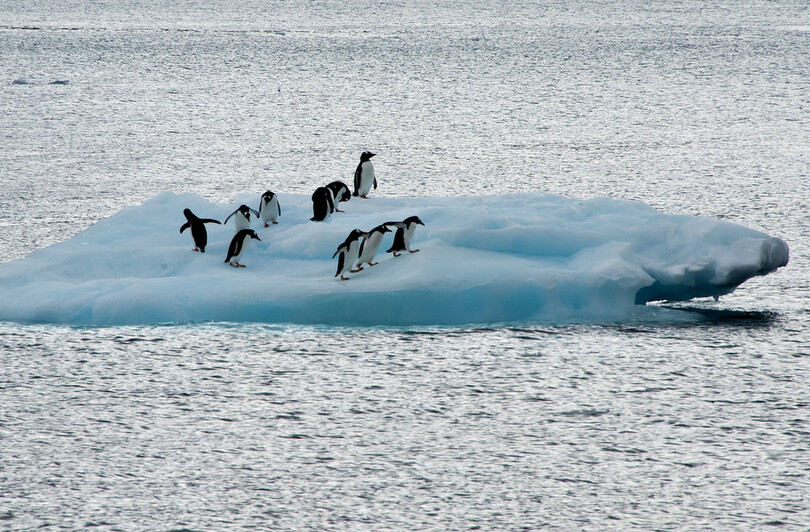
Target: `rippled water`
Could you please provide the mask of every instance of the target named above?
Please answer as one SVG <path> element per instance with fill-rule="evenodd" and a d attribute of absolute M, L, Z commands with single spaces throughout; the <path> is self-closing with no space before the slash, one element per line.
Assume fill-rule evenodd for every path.
<path fill-rule="evenodd" d="M 631 324 L 495 325 L 491 328 L 347 329 L 224 323 L 102 328 L 0 324 L 0 528 L 11 530 L 92 528 L 106 530 L 332 529 L 336 530 L 515 529 L 805 529 L 809 528 L 810 270 L 808 263 L 810 16 L 805 5 L 787 2 L 694 2 L 649 6 L 641 2 L 505 3 L 493 8 L 454 2 L 373 5 L 360 3 L 165 3 L 159 8 L 122 0 L 100 3 L 3 2 L 0 16 L 0 261 L 24 257 L 33 249 L 67 239 L 96 221 L 165 190 L 192 191 L 223 203 L 246 191 L 306 192 L 327 179 L 349 179 L 361 149 L 378 151 L 379 195 L 456 195 L 541 190 L 577 197 L 602 195 L 643 200 L 662 210 L 726 218 L 787 239 L 792 263 L 777 274 L 747 282 L 727 298 L 683 304 L 684 313 L 651 310 Z"/>
<path fill-rule="evenodd" d="M 4 351 L 17 354 L 0 371 L 3 394 L 3 500 L 11 527 L 27 528 L 45 524 L 75 528 L 97 523 L 120 529 L 216 529 L 227 527 L 382 529 L 542 528 L 739 529 L 773 523 L 807 525 L 808 416 L 806 355 L 772 348 L 770 338 L 776 317 L 757 314 L 703 325 L 400 330 L 345 330 L 233 325 L 210 325 L 97 329 L 4 326 L 0 339 Z"/>

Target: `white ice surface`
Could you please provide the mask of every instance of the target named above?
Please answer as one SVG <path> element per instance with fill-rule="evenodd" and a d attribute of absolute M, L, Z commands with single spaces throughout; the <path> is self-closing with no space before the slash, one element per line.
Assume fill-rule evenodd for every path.
<path fill-rule="evenodd" d="M 749 277 L 766 274 L 788 263 L 788 247 L 783 240 L 729 222 L 684 215 L 665 215 L 642 203 L 604 198 L 579 200 L 538 193 L 498 196 L 435 198 L 354 198 L 326 223 L 311 222 L 311 199 L 304 195 L 279 194 L 283 214 L 278 224 L 265 229 L 260 221 L 252 223 L 263 242 L 254 241 L 241 261 L 247 267 L 236 269 L 223 263 L 234 227 L 207 224 L 209 243 L 206 254 L 195 253 L 189 232 L 179 234 L 186 206 L 199 217 L 223 219 L 242 202 L 256 209 L 261 193 L 240 195 L 232 204 L 214 204 L 196 195 L 165 192 L 139 206 L 128 207 L 69 240 L 34 252 L 25 258 L 0 265 L 0 320 L 98 325 L 201 321 L 381 325 L 463 324 L 524 321 L 619 320 L 633 312 L 636 303 L 665 299 L 679 300 L 728 294 Z M 386 252 L 394 235 L 387 233 L 376 259 L 381 262 L 340 282 L 335 276 L 336 264 L 331 255 L 354 227 L 365 231 L 383 222 L 400 220 L 417 214 L 427 226 L 417 228 L 412 247 L 422 251 L 395 258 Z"/>

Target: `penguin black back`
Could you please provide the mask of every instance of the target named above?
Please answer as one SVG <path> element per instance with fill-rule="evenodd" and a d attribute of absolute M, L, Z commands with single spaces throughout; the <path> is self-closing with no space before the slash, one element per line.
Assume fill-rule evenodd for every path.
<path fill-rule="evenodd" d="M 188 221 L 180 227 L 180 233 L 184 233 L 185 229 L 190 228 L 195 245 L 194 251 L 198 251 L 204 254 L 207 243 L 207 233 L 204 223 L 213 223 L 220 224 L 219 220 L 211 219 L 202 219 L 196 216 L 190 209 L 187 208 L 182 212 Z"/>
<path fill-rule="evenodd" d="M 397 230 L 395 234 L 393 243 L 390 249 L 385 252 L 392 253 L 397 257 L 399 252 L 403 251 L 416 252 L 420 250 L 410 250 L 410 240 L 416 225 L 425 225 L 418 216 L 411 216 L 400 222 L 394 222 L 388 224 L 397 226 Z"/>
<path fill-rule="evenodd" d="M 331 192 L 325 187 L 318 187 L 312 195 L 313 209 L 313 214 L 312 221 L 324 221 L 334 210 L 334 205 Z"/>
<path fill-rule="evenodd" d="M 347 185 L 341 181 L 335 181 L 325 186 L 332 191 L 334 198 L 336 202 L 345 202 L 350 200 L 352 196 Z"/>
<path fill-rule="evenodd" d="M 245 248 L 247 240 L 252 238 L 261 241 L 254 229 L 242 229 L 235 234 L 230 243 L 227 256 L 224 262 L 232 265 L 241 266 L 238 261 Z"/>

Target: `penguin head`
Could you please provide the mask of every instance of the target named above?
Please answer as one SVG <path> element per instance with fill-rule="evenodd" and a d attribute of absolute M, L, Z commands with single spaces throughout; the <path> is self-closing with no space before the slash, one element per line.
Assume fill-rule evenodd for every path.
<path fill-rule="evenodd" d="M 246 205 L 242 204 L 238 209 L 238 211 L 242 214 L 249 220 L 250 218 L 251 209 Z"/>
<path fill-rule="evenodd" d="M 418 216 L 412 216 L 403 220 L 403 223 L 408 224 L 416 223 L 416 224 L 424 226 L 425 225 Z"/>
<path fill-rule="evenodd" d="M 358 229 L 354 229 L 350 234 L 350 238 L 355 239 L 368 235 L 368 233 L 366 233 Z"/>
<path fill-rule="evenodd" d="M 262 195 L 263 198 L 272 199 L 275 194 L 272 191 L 268 190 Z"/>
<path fill-rule="evenodd" d="M 373 230 L 371 231 L 373 232 L 378 231 L 376 232 L 384 233 L 391 232 L 391 229 L 388 228 L 387 224 L 381 224 Z"/>
<path fill-rule="evenodd" d="M 366 151 L 361 154 L 361 162 L 364 162 L 370 160 L 370 158 L 375 156 L 376 154 L 369 151 Z"/>
<path fill-rule="evenodd" d="M 187 208 L 183 210 L 183 213 L 187 220 L 190 221 L 197 217 L 194 215 L 190 209 Z"/>
<path fill-rule="evenodd" d="M 251 237 L 253 239 L 257 239 L 255 240 L 261 241 L 261 240 L 255 231 L 255 230 L 250 229 L 252 230 L 246 230 L 248 231 L 246 235 L 247 236 Z"/>

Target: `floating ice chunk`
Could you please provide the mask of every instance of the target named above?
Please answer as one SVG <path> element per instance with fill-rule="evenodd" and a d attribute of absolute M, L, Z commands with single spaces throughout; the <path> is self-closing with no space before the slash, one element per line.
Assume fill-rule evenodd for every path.
<path fill-rule="evenodd" d="M 788 263 L 788 247 L 783 240 L 728 222 L 691 216 L 663 214 L 642 203 L 604 198 L 578 200 L 537 193 L 482 197 L 424 198 L 376 198 L 349 201 L 327 224 L 310 222 L 311 200 L 308 195 L 279 195 L 286 212 L 277 225 L 252 224 L 263 241 L 253 243 L 240 261 L 248 267 L 238 270 L 223 263 L 233 231 L 226 226 L 210 225 L 206 254 L 195 253 L 189 235 L 179 233 L 185 207 L 202 217 L 224 219 L 239 203 L 256 204 L 261 193 L 240 195 L 231 205 L 213 204 L 196 195 L 167 192 L 101 221 L 71 239 L 0 266 L 0 320 L 101 325 L 199 321 L 244 321 L 365 325 L 396 325 L 461 324 L 526 321 L 621 320 L 645 302 L 715 296 L 729 293 L 748 278 L 771 272 Z M 394 258 L 381 252 L 379 264 L 350 275 L 350 281 L 335 280 L 332 254 L 353 228 L 367 231 L 383 222 L 402 219 L 417 214 L 426 225 L 417 227 L 413 242 L 422 252 Z M 394 233 L 388 233 L 382 246 L 389 246 Z"/>

